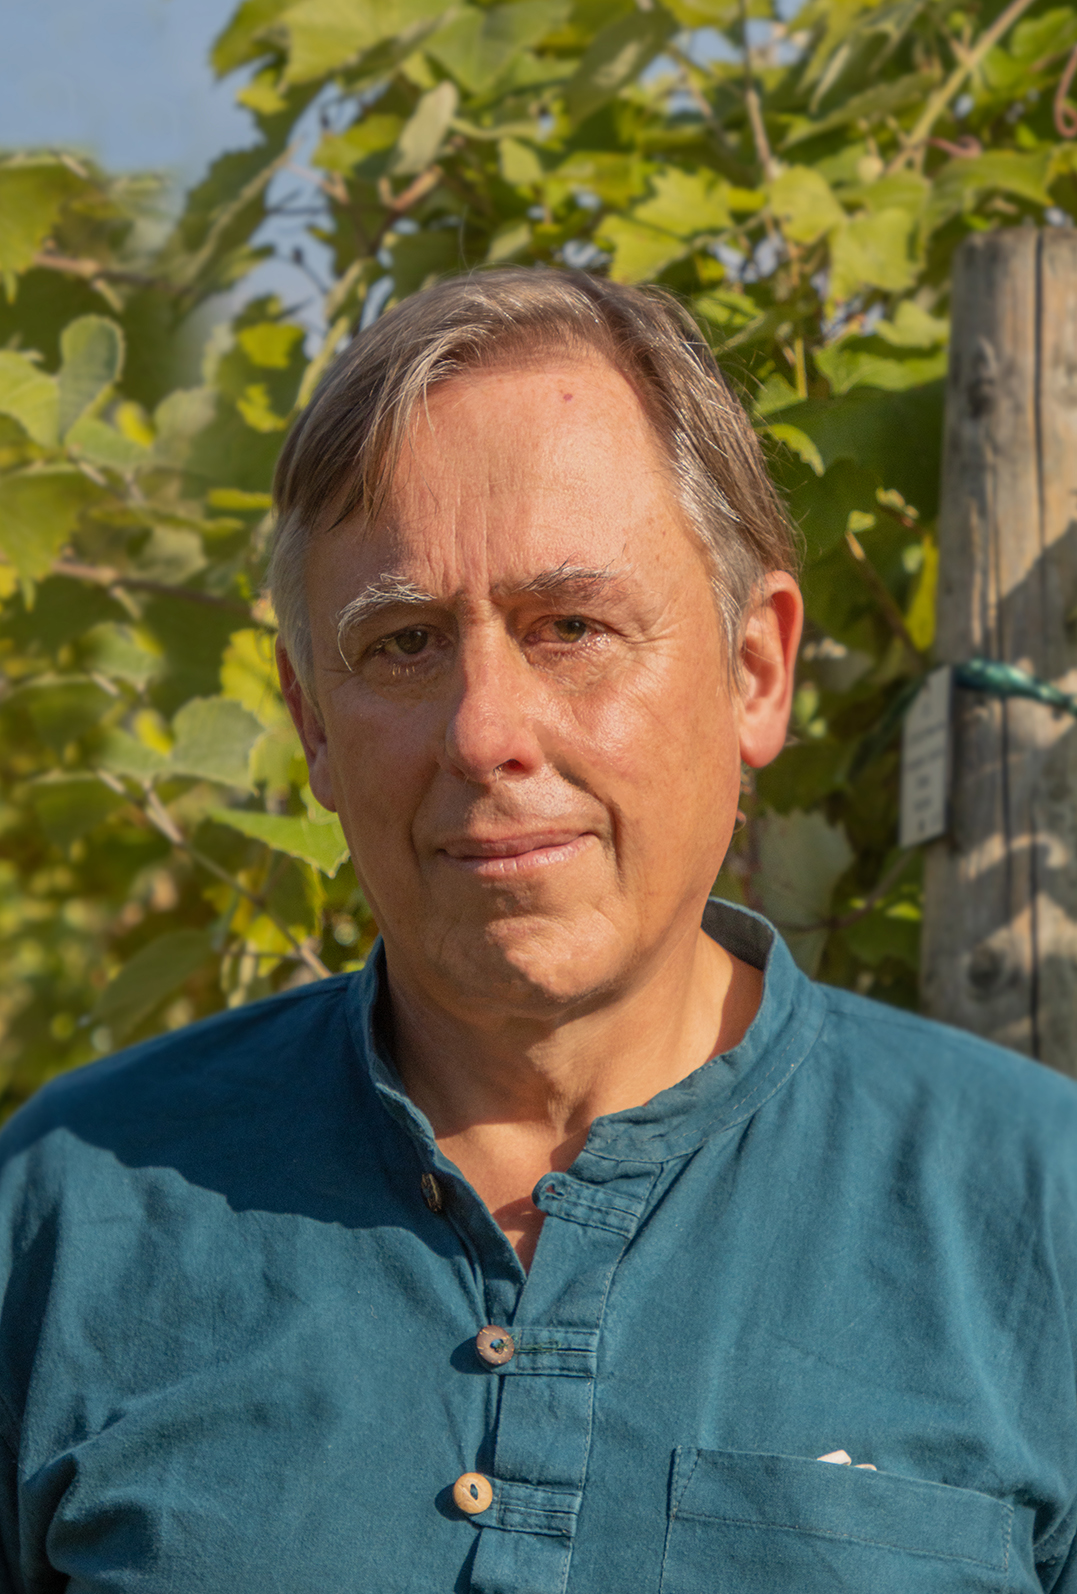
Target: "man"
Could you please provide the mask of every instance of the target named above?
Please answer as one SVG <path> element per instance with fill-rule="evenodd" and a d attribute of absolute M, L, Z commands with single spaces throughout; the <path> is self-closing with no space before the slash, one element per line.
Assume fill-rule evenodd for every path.
<path fill-rule="evenodd" d="M 566 273 L 507 270 L 436 286 L 358 336 L 300 422 L 281 459 L 273 591 L 281 626 L 280 672 L 319 799 L 338 812 L 383 940 L 362 975 L 330 979 L 139 1047 L 52 1084 L 7 1129 L 2 1221 L 9 1283 L 0 1328 L 0 1410 L 7 1447 L 1 1528 L 9 1590 L 558 1594 L 1077 1590 L 1076 1094 L 1068 1083 L 972 1038 L 807 982 L 764 920 L 706 898 L 735 824 L 741 764 L 762 765 L 783 745 L 801 616 L 789 536 L 749 427 L 696 333 L 664 298 Z"/>

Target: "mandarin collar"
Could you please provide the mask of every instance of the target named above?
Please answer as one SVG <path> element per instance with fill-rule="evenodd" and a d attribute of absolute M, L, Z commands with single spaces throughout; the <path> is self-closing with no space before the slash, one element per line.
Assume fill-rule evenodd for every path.
<path fill-rule="evenodd" d="M 763 994 L 757 1013 L 740 1043 L 728 1052 L 717 1054 L 679 1082 L 640 1105 L 594 1119 L 583 1151 L 569 1172 L 605 1183 L 611 1175 L 610 1162 L 656 1163 L 691 1152 L 710 1137 L 743 1123 L 783 1086 L 812 1048 L 822 1026 L 826 1006 L 818 988 L 799 970 L 778 931 L 762 915 L 719 899 L 708 901 L 702 920 L 704 930 L 729 952 L 764 972 Z M 363 969 L 354 976 L 346 998 L 349 1028 L 372 1086 L 390 1116 L 438 1162 L 442 1161 L 429 1120 L 409 1098 L 374 1020 L 387 977 L 384 948 L 379 937 Z"/>

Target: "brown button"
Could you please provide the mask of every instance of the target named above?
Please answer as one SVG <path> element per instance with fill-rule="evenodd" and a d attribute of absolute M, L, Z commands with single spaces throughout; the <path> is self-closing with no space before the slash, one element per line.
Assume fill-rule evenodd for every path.
<path fill-rule="evenodd" d="M 512 1359 L 515 1351 L 514 1339 L 506 1330 L 495 1325 L 486 1325 L 476 1337 L 476 1346 L 478 1355 L 485 1364 L 494 1367 L 503 1365 Z"/>
<path fill-rule="evenodd" d="M 431 1211 L 437 1213 L 442 1211 L 444 1203 L 440 1185 L 432 1173 L 424 1172 L 421 1178 L 421 1188 L 424 1200 Z"/>
<path fill-rule="evenodd" d="M 482 1474 L 470 1472 L 460 1476 L 453 1486 L 453 1496 L 455 1504 L 464 1512 L 470 1515 L 481 1514 L 492 1504 L 493 1495 L 492 1486 L 487 1478 Z"/>

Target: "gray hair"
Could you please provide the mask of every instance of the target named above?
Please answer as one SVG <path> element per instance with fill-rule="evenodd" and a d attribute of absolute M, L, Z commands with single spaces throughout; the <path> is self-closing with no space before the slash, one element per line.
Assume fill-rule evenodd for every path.
<path fill-rule="evenodd" d="M 763 576 L 773 570 L 796 571 L 795 538 L 787 515 L 769 475 L 752 424 L 726 382 L 696 323 L 672 296 L 659 289 L 623 285 L 575 272 L 508 266 L 441 281 L 406 300 L 356 336 L 327 375 L 290 433 L 277 466 L 274 487 L 278 518 L 268 580 L 284 646 L 305 692 L 314 700 L 312 643 L 305 587 L 308 542 L 357 512 L 369 525 L 382 512 L 414 412 L 432 387 L 472 370 L 537 361 L 546 351 L 596 353 L 633 383 L 670 467 L 671 478 L 686 517 L 709 556 L 714 591 L 735 679 L 743 620 Z"/>

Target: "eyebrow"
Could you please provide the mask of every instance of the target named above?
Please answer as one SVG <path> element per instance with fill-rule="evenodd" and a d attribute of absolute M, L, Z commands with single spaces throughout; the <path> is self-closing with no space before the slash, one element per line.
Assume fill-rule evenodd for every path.
<path fill-rule="evenodd" d="M 401 607 L 427 606 L 445 602 L 406 579 L 386 573 L 368 586 L 341 609 L 337 616 L 337 645 L 343 659 L 343 644 L 349 632 L 385 611 Z M 563 563 L 520 583 L 498 583 L 492 591 L 499 596 L 553 595 L 575 598 L 593 597 L 597 592 L 615 585 L 620 574 L 610 566 L 596 570 Z"/>

